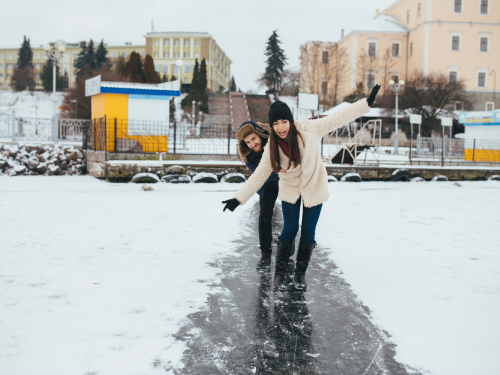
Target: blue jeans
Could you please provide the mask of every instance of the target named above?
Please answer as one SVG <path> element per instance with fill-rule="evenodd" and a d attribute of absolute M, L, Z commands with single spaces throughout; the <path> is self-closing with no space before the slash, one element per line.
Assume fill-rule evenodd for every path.
<path fill-rule="evenodd" d="M 284 221 L 284 226 L 279 239 L 284 242 L 293 242 L 298 232 L 301 202 L 300 196 L 298 200 L 295 204 L 292 204 L 282 201 L 282 209 Z M 306 244 L 315 244 L 315 233 L 316 227 L 322 208 L 322 204 L 309 208 L 303 207 L 303 212 L 300 241 Z"/>

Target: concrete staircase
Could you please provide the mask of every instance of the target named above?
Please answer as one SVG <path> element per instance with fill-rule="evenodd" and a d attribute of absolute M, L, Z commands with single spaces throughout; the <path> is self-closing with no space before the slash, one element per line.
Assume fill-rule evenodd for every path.
<path fill-rule="evenodd" d="M 225 124 L 231 123 L 231 109 L 230 98 L 229 94 L 211 93 L 209 96 L 208 106 L 209 110 L 209 114 L 205 116 L 204 123 Z"/>

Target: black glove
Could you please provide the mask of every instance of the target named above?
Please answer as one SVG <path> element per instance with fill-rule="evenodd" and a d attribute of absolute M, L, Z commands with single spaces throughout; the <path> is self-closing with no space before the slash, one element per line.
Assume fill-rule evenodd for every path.
<path fill-rule="evenodd" d="M 223 212 L 227 209 L 229 209 L 232 213 L 240 204 L 240 203 L 236 198 L 232 198 L 232 199 L 221 202 L 224 204 L 225 203 L 226 205 L 223 210 Z"/>
<path fill-rule="evenodd" d="M 367 98 L 367 102 L 370 107 L 371 107 L 375 100 L 375 98 L 381 86 L 377 84 L 377 85 L 374 86 L 369 97 Z"/>

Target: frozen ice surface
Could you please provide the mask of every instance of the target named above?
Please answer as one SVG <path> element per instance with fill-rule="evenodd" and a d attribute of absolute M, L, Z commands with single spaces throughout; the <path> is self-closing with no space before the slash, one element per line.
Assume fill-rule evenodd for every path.
<path fill-rule="evenodd" d="M 208 265 L 233 249 L 232 241 L 239 239 L 257 196 L 231 213 L 222 211 L 221 201 L 232 197 L 237 187 L 227 184 L 156 184 L 154 192 L 144 192 L 136 184 L 110 184 L 85 176 L 24 176 L 20 177 L 0 177 L 0 369 L 2 374 L 79 375 L 92 372 L 102 375 L 170 374 L 169 368 L 180 366 L 185 343 L 172 337 L 185 322 L 186 316 L 204 306 L 218 268 Z M 318 225 L 316 239 L 320 245 L 331 249 L 330 256 L 361 301 L 370 309 L 374 322 L 392 335 L 391 339 L 396 345 L 396 360 L 432 375 L 497 375 L 499 366 L 500 252 L 498 241 L 499 216 L 493 208 L 498 205 L 500 183 L 492 182 L 463 182 L 460 189 L 453 188 L 451 181 L 438 184 L 411 184 L 372 182 L 357 184 L 329 184 L 330 198 L 324 205 Z"/>
<path fill-rule="evenodd" d="M 0 374 L 81 375 L 87 373 L 106 375 L 168 374 L 163 367 L 179 365 L 186 343 L 176 341 L 174 337 L 186 316 L 203 306 L 218 268 L 207 265 L 231 250 L 231 242 L 244 227 L 240 220 L 249 205 L 230 213 L 223 213 L 221 201 L 232 197 L 234 189 L 223 188 L 218 184 L 196 184 L 188 185 L 156 184 L 153 192 L 144 192 L 137 184 L 111 184 L 86 176 L 26 176 L 22 177 L 0 177 L 0 356 Z M 152 363 L 162 363 L 157 368 Z"/>
<path fill-rule="evenodd" d="M 397 346 L 395 359 L 412 367 L 427 370 L 436 375 L 498 374 L 500 366 L 500 322 L 500 246 L 498 238 L 500 184 L 493 182 L 463 182 L 460 189 L 453 188 L 453 182 L 443 182 L 439 184 L 420 184 L 377 182 L 364 182 L 360 184 L 329 184 L 330 198 L 323 206 L 317 229 L 316 240 L 318 244 L 331 249 L 331 258 L 343 272 L 343 276 L 363 303 L 370 308 L 374 322 L 392 335 L 391 339 Z"/>

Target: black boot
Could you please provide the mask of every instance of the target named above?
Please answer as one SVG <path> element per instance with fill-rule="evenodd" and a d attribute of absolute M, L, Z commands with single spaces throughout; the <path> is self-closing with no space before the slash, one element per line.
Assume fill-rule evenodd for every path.
<path fill-rule="evenodd" d="M 260 260 L 257 265 L 257 270 L 269 270 L 271 265 L 272 249 L 272 221 L 269 219 L 259 218 L 259 233 L 260 247 L 262 255 Z"/>
<path fill-rule="evenodd" d="M 316 243 L 312 244 L 307 244 L 300 242 L 298 250 L 297 257 L 295 272 L 295 289 L 305 291 L 307 288 L 307 286 L 305 278 L 305 274 L 309 264 L 312 252 L 316 245 Z"/>
<path fill-rule="evenodd" d="M 283 242 L 280 240 L 278 240 L 276 255 L 276 261 L 274 283 L 275 287 L 281 290 L 287 290 L 286 277 L 286 273 L 288 262 L 292 248 L 292 243 Z"/>

